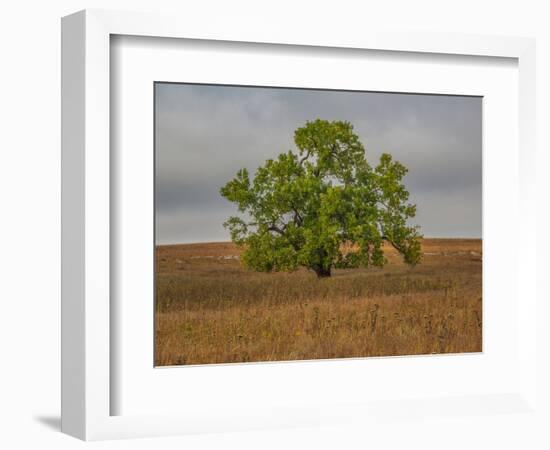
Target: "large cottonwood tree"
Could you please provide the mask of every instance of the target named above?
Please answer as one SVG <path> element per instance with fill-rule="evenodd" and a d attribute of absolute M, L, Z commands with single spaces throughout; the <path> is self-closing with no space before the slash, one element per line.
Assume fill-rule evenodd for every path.
<path fill-rule="evenodd" d="M 406 263 L 414 266 L 421 258 L 421 248 L 419 228 L 408 224 L 408 219 L 415 216 L 416 206 L 408 202 L 409 193 L 401 182 L 408 169 L 384 153 L 376 167 L 371 167 L 365 158 L 365 150 L 350 122 L 321 120 L 317 119 L 296 130 L 294 136 L 297 152 L 289 151 L 259 167 L 251 181 L 247 169 L 240 169 L 234 178 L 221 188 L 221 195 L 238 206 L 241 216 L 230 217 L 224 225 L 230 230 L 232 240 L 243 248 L 242 260 L 248 268 L 259 271 L 291 271 L 303 266 L 315 272 L 318 277 L 330 277 L 332 268 L 346 268 L 374 266 L 383 266 L 386 261 L 382 245 L 386 240 L 402 255 Z"/>

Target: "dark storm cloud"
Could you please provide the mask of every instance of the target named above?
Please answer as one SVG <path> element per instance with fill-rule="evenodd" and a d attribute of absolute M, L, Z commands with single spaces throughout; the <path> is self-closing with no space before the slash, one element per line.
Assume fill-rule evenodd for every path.
<path fill-rule="evenodd" d="M 315 118 L 351 121 L 366 148 L 367 158 L 373 166 L 382 152 L 388 152 L 410 169 L 405 182 L 418 209 L 416 220 L 425 236 L 481 236 L 481 98 L 466 97 L 352 92 L 166 84 L 156 84 L 156 185 L 157 243 L 227 240 L 229 236 L 221 224 L 235 211 L 233 207 L 219 195 L 219 189 L 243 166 L 252 172 L 267 159 L 294 148 L 292 137 L 294 129 Z"/>

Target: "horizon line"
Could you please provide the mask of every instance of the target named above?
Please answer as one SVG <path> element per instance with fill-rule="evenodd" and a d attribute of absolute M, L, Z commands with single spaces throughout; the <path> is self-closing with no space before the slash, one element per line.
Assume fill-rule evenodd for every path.
<path fill-rule="evenodd" d="M 221 244 L 234 243 L 230 240 L 222 241 L 217 240 L 215 241 L 208 241 L 186 242 L 159 243 L 155 242 L 155 247 L 160 246 L 188 245 L 209 244 Z M 441 240 L 482 240 L 482 237 L 422 237 L 422 239 Z"/>

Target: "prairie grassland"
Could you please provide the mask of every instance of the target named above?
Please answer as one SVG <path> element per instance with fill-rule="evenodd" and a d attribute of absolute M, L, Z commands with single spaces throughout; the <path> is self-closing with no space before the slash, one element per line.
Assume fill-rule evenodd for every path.
<path fill-rule="evenodd" d="M 389 263 L 383 268 L 335 270 L 331 278 L 318 279 L 315 274 L 304 269 L 291 273 L 256 273 L 244 269 L 239 260 L 239 249 L 231 243 L 214 243 L 158 246 L 156 252 L 157 279 L 155 365 L 170 365 L 247 362 L 444 353 L 480 352 L 482 348 L 482 288 L 481 239 L 424 239 L 423 244 L 424 255 L 421 263 L 413 268 L 406 267 L 392 248 L 385 248 Z"/>

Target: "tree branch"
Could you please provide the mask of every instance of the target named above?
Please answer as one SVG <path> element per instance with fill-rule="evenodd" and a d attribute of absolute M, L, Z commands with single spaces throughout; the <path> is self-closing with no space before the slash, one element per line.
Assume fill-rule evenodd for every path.
<path fill-rule="evenodd" d="M 291 206 L 291 208 L 294 213 L 294 221 L 295 225 L 300 226 L 302 225 L 303 220 L 297 209 L 293 206 Z"/>
<path fill-rule="evenodd" d="M 304 162 L 308 159 L 311 153 L 311 150 L 308 150 L 306 155 L 302 158 L 299 161 L 299 166 L 301 167 L 303 163 Z"/>
<path fill-rule="evenodd" d="M 285 235 L 284 230 L 274 225 L 270 225 L 268 228 L 268 231 L 273 231 L 283 236 Z"/>
<path fill-rule="evenodd" d="M 405 253 L 405 251 L 402 247 L 397 244 L 392 240 L 386 236 L 382 236 L 382 239 L 390 243 L 391 246 L 399 252 L 401 253 Z"/>

